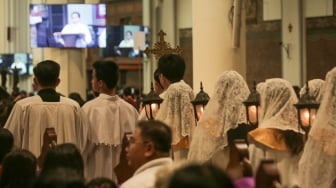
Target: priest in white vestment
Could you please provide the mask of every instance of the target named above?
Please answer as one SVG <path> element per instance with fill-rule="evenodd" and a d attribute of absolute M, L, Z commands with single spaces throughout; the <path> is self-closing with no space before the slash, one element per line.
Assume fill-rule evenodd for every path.
<path fill-rule="evenodd" d="M 90 132 L 88 146 L 83 157 L 86 159 L 85 164 L 86 179 L 89 181 L 94 178 L 99 177 L 106 177 L 118 182 L 114 169 L 119 164 L 122 147 L 122 140 L 125 133 L 133 133 L 138 117 L 138 113 L 135 108 L 117 95 L 116 91 L 116 87 L 119 77 L 119 70 L 117 65 L 111 61 L 98 61 L 93 64 L 93 70 L 91 83 L 94 91 L 99 92 L 99 96 L 92 100 L 84 104 L 83 109 L 89 120 L 90 128 Z"/>
<path fill-rule="evenodd" d="M 237 71 L 224 71 L 217 79 L 214 92 L 211 97 L 196 127 L 191 141 L 190 150 L 188 156 L 188 160 L 191 160 L 203 163 L 210 161 L 224 169 L 226 169 L 229 159 L 229 145 L 227 132 L 231 129 L 237 128 L 240 123 L 246 123 L 246 116 L 245 107 L 243 103 L 247 98 L 249 94 L 249 89 L 243 77 Z"/>
<path fill-rule="evenodd" d="M 38 90 L 38 95 L 22 99 L 16 102 L 4 127 L 13 133 L 14 139 L 14 145 L 19 148 L 30 150 L 37 158 L 41 153 L 41 148 L 43 144 L 43 136 L 46 128 L 54 127 L 57 135 L 57 144 L 64 143 L 73 143 L 83 152 L 87 142 L 88 127 L 86 118 L 82 112 L 77 102 L 71 99 L 62 96 L 55 90 L 60 82 L 59 76 L 60 68 L 59 64 L 51 60 L 46 60 L 39 63 L 34 69 L 34 83 Z"/>
<path fill-rule="evenodd" d="M 160 73 L 160 82 L 165 90 L 162 96 L 163 97 L 163 101 L 160 106 L 160 108 L 156 115 L 155 119 L 160 120 L 164 122 L 171 127 L 173 135 L 172 144 L 173 152 L 173 156 L 174 160 L 185 160 L 187 157 L 189 148 L 189 144 L 192 132 L 196 125 L 196 122 L 192 103 L 191 102 L 194 98 L 194 93 L 191 87 L 182 80 L 185 70 L 185 61 L 181 56 L 173 54 L 167 54 L 160 57 L 158 61 L 158 69 Z"/>

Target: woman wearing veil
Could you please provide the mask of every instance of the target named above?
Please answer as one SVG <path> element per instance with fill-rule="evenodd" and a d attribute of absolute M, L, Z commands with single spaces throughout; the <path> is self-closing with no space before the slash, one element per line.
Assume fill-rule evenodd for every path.
<path fill-rule="evenodd" d="M 292 187 L 298 185 L 297 170 L 298 172 L 298 163 L 303 146 L 303 136 L 298 128 L 297 112 L 294 105 L 298 100 L 295 92 L 291 84 L 286 80 L 279 78 L 267 79 L 261 89 L 260 98 L 261 110 L 258 128 L 251 131 L 248 134 L 250 145 L 250 158 L 252 166 L 256 171 L 262 159 L 273 159 L 276 163 L 281 176 L 281 182 L 283 186 Z M 257 153 L 251 152 L 252 147 L 259 152 Z M 260 152 L 261 149 L 264 152 Z"/>
<path fill-rule="evenodd" d="M 322 99 L 322 97 L 324 93 L 324 89 L 325 81 L 321 79 L 313 79 L 308 81 L 309 95 L 314 97 L 316 100 L 316 101 L 320 103 Z M 301 97 L 306 93 L 306 89 L 307 85 L 304 85 L 301 89 L 299 93 L 300 97 Z"/>
<path fill-rule="evenodd" d="M 299 174 L 300 186 L 304 188 L 313 188 L 318 187 L 327 188 L 336 187 L 336 117 L 336 67 L 327 73 L 326 77 L 324 94 L 316 117 L 313 123 L 301 158 L 299 164 Z"/>
<path fill-rule="evenodd" d="M 218 78 L 215 85 L 215 90 L 208 103 L 205 110 L 198 123 L 198 126 L 195 128 L 191 142 L 188 156 L 188 160 L 193 160 L 202 163 L 210 161 L 223 168 L 226 169 L 229 159 L 228 137 L 227 132 L 231 129 L 237 128 L 238 124 L 246 122 L 246 116 L 245 107 L 242 101 L 246 100 L 250 92 L 246 83 L 242 76 L 235 71 L 224 71 Z"/>

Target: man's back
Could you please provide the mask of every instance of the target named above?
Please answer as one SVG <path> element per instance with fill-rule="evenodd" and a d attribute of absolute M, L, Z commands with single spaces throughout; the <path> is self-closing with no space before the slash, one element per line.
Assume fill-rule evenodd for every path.
<path fill-rule="evenodd" d="M 57 142 L 58 144 L 67 142 L 74 143 L 82 152 L 84 148 L 87 140 L 87 122 L 78 104 L 74 101 L 64 97 L 60 97 L 60 102 L 44 102 L 39 95 L 20 100 L 16 103 L 5 125 L 5 127 L 13 133 L 14 137 L 14 145 L 17 147 L 30 150 L 35 156 L 39 156 L 41 152 L 41 148 L 43 143 L 43 135 L 46 127 L 54 127 L 57 135 Z"/>
<path fill-rule="evenodd" d="M 119 163 L 119 158 L 121 151 L 121 142 L 125 133 L 133 131 L 138 118 L 138 113 L 133 106 L 117 96 L 112 96 L 105 94 L 100 94 L 98 97 L 84 104 L 83 109 L 90 122 L 90 135 L 88 143 L 88 146 L 83 157 L 87 159 L 86 164 L 86 175 L 88 180 L 98 177 L 106 177 L 110 178 L 116 182 L 117 181 L 114 169 Z"/>

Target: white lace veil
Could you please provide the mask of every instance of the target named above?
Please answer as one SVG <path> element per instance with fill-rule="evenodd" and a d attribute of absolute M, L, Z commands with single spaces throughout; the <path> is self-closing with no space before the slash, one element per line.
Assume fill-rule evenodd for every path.
<path fill-rule="evenodd" d="M 316 101 L 321 102 L 323 94 L 324 94 L 324 85 L 325 81 L 321 79 L 313 79 L 309 81 L 308 80 L 309 91 L 309 95 L 315 97 Z M 306 83 L 301 89 L 299 93 L 301 98 L 306 92 Z"/>
<path fill-rule="evenodd" d="M 261 108 L 259 128 L 274 128 L 282 130 L 292 130 L 299 133 L 298 126 L 297 111 L 294 105 L 298 100 L 295 92 L 290 82 L 280 78 L 267 79 L 260 94 L 261 102 Z"/>
<path fill-rule="evenodd" d="M 325 90 L 317 115 L 315 120 L 312 125 L 307 142 L 306 142 L 303 154 L 299 164 L 299 174 L 301 186 L 306 188 L 315 187 L 334 187 L 333 183 L 336 179 L 336 67 L 327 73 L 326 78 L 325 86 Z"/>
<path fill-rule="evenodd" d="M 215 90 L 208 103 L 203 114 L 199 120 L 198 125 L 195 129 L 191 143 L 189 152 L 188 159 L 203 162 L 207 161 L 216 153 L 228 145 L 227 136 L 227 131 L 232 128 L 236 128 L 239 123 L 246 122 L 246 116 L 245 107 L 242 101 L 246 100 L 249 94 L 249 90 L 245 81 L 241 75 L 235 71 L 226 71 L 219 76 L 215 85 Z"/>
<path fill-rule="evenodd" d="M 191 135 L 191 131 L 196 124 L 195 119 L 194 113 L 193 106 L 191 102 L 194 98 L 194 94 L 192 88 L 188 85 L 182 80 L 179 82 L 171 84 L 168 88 L 164 93 L 163 97 L 164 99 L 156 116 L 156 119 L 164 122 L 172 128 L 173 138 L 172 144 L 174 145 L 178 143 L 183 137 Z"/>

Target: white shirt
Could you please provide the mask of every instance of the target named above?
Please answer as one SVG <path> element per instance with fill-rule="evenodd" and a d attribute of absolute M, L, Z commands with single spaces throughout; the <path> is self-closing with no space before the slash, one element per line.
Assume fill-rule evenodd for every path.
<path fill-rule="evenodd" d="M 43 144 L 43 136 L 46 128 L 50 127 L 54 127 L 57 135 L 57 144 L 66 143 L 74 143 L 82 152 L 87 142 L 88 127 L 86 119 L 77 102 L 65 97 L 61 97 L 59 102 L 43 102 L 39 95 L 20 100 L 15 104 L 7 121 L 4 127 L 11 131 L 14 137 L 14 145 L 18 147 L 18 148 L 30 150 L 37 158 L 41 152 L 41 148 Z"/>
<path fill-rule="evenodd" d="M 75 24 L 69 24 L 65 25 L 61 32 L 61 34 L 83 34 L 84 36 L 84 38 L 85 44 L 89 44 L 92 40 L 91 33 L 87 25 L 82 23 L 79 23 Z"/>
<path fill-rule="evenodd" d="M 98 97 L 84 104 L 82 108 L 89 119 L 90 131 L 88 146 L 84 154 L 86 159 L 85 163 L 86 169 L 86 177 L 88 181 L 96 177 L 107 177 L 113 179 L 116 183 L 117 181 L 114 169 L 119 163 L 119 159 L 121 150 L 122 139 L 125 133 L 134 131 L 138 117 L 138 113 L 134 107 L 116 95 L 112 96 L 104 94 L 100 94 Z"/>
<path fill-rule="evenodd" d="M 150 161 L 144 164 L 136 170 L 136 171 L 133 176 L 121 185 L 120 188 L 154 188 L 154 187 L 156 180 L 156 173 L 163 167 L 167 165 L 172 165 L 173 163 L 172 159 L 168 157 L 164 158 L 161 158 Z"/>

